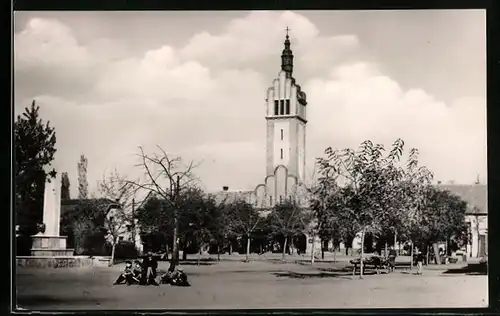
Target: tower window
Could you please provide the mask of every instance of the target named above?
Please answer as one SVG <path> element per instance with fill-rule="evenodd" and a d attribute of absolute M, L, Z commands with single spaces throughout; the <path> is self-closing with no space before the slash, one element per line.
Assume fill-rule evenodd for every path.
<path fill-rule="evenodd" d="M 290 113 L 290 101 L 288 98 L 286 101 L 286 114 L 289 115 Z"/>
<path fill-rule="evenodd" d="M 280 101 L 276 100 L 274 102 L 274 115 L 278 115 L 279 102 Z"/>
<path fill-rule="evenodd" d="M 283 149 L 280 149 L 281 153 L 281 159 L 283 159 Z"/>
<path fill-rule="evenodd" d="M 281 140 L 283 140 L 283 129 L 281 129 Z"/>
<path fill-rule="evenodd" d="M 280 115 L 284 115 L 284 100 L 280 100 Z"/>

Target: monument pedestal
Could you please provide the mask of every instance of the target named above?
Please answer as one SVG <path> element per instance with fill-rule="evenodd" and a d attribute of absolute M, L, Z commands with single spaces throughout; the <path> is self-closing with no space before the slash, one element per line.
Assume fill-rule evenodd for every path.
<path fill-rule="evenodd" d="M 32 241 L 31 256 L 73 256 L 73 249 L 66 249 L 67 236 L 55 236 L 40 234 L 36 235 L 32 236 Z"/>

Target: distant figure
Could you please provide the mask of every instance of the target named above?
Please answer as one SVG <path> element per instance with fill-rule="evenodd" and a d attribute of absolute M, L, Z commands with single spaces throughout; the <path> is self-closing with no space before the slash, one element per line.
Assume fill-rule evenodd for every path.
<path fill-rule="evenodd" d="M 423 271 L 423 264 L 424 258 L 423 253 L 419 251 L 416 256 L 417 268 L 417 275 L 422 275 Z"/>
<path fill-rule="evenodd" d="M 124 270 L 113 284 L 116 285 L 121 284 L 124 280 L 128 286 L 136 282 L 138 283 L 140 279 L 135 278 L 134 275 L 132 268 L 132 264 L 131 262 L 127 260 L 126 263 Z"/>
<path fill-rule="evenodd" d="M 388 256 L 387 267 L 390 272 L 393 272 L 395 269 L 395 260 L 397 256 L 397 253 L 395 249 L 391 248 L 389 251 Z"/>

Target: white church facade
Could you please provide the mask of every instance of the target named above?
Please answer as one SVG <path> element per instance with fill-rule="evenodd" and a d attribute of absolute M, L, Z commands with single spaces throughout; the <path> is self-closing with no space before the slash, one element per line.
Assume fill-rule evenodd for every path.
<path fill-rule="evenodd" d="M 281 69 L 269 88 L 267 89 L 266 104 L 264 115 L 266 122 L 266 175 L 262 183 L 257 185 L 253 191 L 231 191 L 226 187 L 215 195 L 218 201 L 242 199 L 262 211 L 263 215 L 267 214 L 272 207 L 287 200 L 295 202 L 304 207 L 308 207 L 308 198 L 305 184 L 306 154 L 307 96 L 293 76 L 293 53 L 290 47 L 290 40 L 287 33 L 284 44 L 284 48 L 281 57 Z M 310 254 L 313 245 L 315 250 L 320 251 L 320 242 L 318 238 L 304 234 L 306 241 L 306 254 Z"/>

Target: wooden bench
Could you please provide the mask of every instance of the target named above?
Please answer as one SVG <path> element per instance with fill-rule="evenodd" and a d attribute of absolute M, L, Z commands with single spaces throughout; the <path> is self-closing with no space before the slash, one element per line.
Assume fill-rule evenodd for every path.
<path fill-rule="evenodd" d="M 373 257 L 365 258 L 363 260 L 363 270 L 364 270 L 368 267 L 375 268 L 377 274 L 380 274 L 380 269 L 382 268 L 386 269 L 387 273 L 393 271 L 395 267 L 394 262 L 391 262 L 391 261 L 381 257 L 375 256 L 371 256 Z M 355 275 L 356 269 L 361 266 L 361 260 L 359 259 L 353 259 L 349 261 L 353 266 L 353 275 Z"/>

